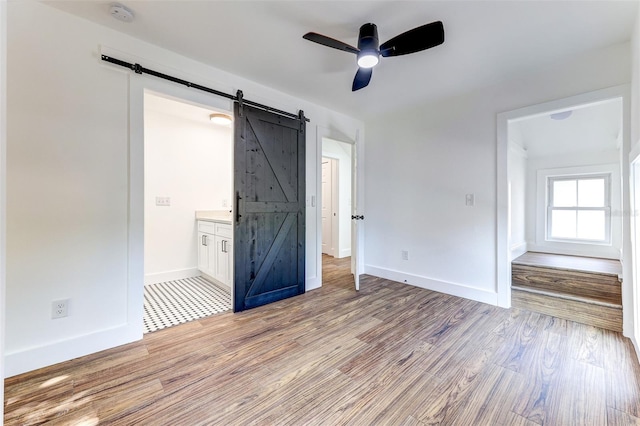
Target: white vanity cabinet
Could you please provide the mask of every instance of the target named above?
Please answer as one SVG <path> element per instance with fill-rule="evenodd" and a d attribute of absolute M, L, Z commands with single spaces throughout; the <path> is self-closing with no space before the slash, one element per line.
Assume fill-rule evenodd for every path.
<path fill-rule="evenodd" d="M 231 264 L 231 254 L 233 250 L 232 240 L 230 238 L 215 236 L 216 245 L 215 264 L 215 273 L 214 278 L 230 287 L 232 280 L 231 273 L 232 269 Z"/>
<path fill-rule="evenodd" d="M 230 288 L 232 284 L 232 261 L 233 257 L 232 228 L 231 224 L 209 221 L 197 220 L 198 232 L 198 269 L 209 277 Z"/>

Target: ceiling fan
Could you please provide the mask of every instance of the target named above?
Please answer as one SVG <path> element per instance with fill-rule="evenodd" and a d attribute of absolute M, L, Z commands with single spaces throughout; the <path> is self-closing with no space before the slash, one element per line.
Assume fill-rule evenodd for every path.
<path fill-rule="evenodd" d="M 304 35 L 304 39 L 332 48 L 352 53 L 357 55 L 357 63 L 359 67 L 353 82 L 352 91 L 360 90 L 368 85 L 371 79 L 373 67 L 378 64 L 380 56 L 385 57 L 397 56 L 414 53 L 440 45 L 444 42 L 444 29 L 442 21 L 437 21 L 414 28 L 394 37 L 379 46 L 377 28 L 375 24 L 369 23 L 362 25 L 359 31 L 358 46 L 357 48 L 340 41 L 314 32 L 310 32 Z"/>

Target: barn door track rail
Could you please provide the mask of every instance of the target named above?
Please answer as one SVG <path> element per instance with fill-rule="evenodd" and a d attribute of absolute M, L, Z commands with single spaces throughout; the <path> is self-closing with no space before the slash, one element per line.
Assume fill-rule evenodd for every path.
<path fill-rule="evenodd" d="M 242 98 L 242 92 L 238 91 L 240 97 L 213 89 L 172 76 L 149 69 L 142 66 L 138 63 L 134 64 L 105 55 L 101 55 L 101 59 L 112 64 L 128 68 L 138 74 L 146 74 L 199 90 L 219 96 L 234 101 L 239 101 L 245 104 L 290 118 L 297 119 L 302 119 L 307 122 L 311 121 L 302 114 L 295 114 L 284 111 L 262 104 Z"/>

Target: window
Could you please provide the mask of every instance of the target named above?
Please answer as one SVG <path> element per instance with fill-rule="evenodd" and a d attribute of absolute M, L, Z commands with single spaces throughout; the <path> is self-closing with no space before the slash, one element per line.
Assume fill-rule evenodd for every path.
<path fill-rule="evenodd" d="M 592 175 L 548 177 L 547 225 L 547 240 L 556 240 L 578 242 L 610 243 L 610 219 L 611 213 L 610 190 L 610 175 Z"/>

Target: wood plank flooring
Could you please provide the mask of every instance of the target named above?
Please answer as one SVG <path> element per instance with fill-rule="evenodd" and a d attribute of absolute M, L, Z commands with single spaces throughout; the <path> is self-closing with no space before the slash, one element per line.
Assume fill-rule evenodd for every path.
<path fill-rule="evenodd" d="M 346 259 L 325 258 L 324 287 L 299 296 L 238 314 L 220 314 L 146 335 L 141 341 L 7 379 L 5 383 L 5 425 L 65 424 L 162 425 L 326 425 L 343 424 L 366 425 L 605 425 L 640 424 L 640 368 L 631 344 L 618 333 L 519 309 L 506 310 L 370 276 L 361 277 L 361 291 L 356 294 Z"/>
<path fill-rule="evenodd" d="M 512 261 L 512 306 L 615 331 L 622 331 L 622 301 L 620 276 L 621 272 L 621 263 L 615 260 L 528 252 Z"/>
<path fill-rule="evenodd" d="M 512 261 L 513 264 L 536 266 L 540 266 L 558 269 L 600 273 L 605 274 L 622 275 L 622 270 L 621 263 L 617 260 L 576 256 L 551 254 L 549 253 L 527 252 Z"/>
<path fill-rule="evenodd" d="M 610 275 L 588 272 L 560 270 L 543 267 L 512 264 L 512 286 L 526 287 L 547 292 L 553 292 L 578 297 L 587 298 L 591 300 L 611 304 L 622 305 L 621 284 L 616 275 Z"/>
<path fill-rule="evenodd" d="M 579 300 L 566 299 L 556 296 L 550 296 L 546 294 L 538 294 L 524 291 L 514 288 L 512 292 L 512 306 L 557 317 L 618 332 L 622 332 L 622 305 L 596 305 Z"/>

